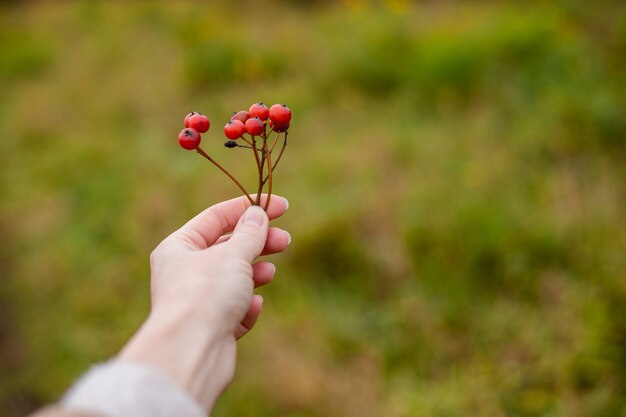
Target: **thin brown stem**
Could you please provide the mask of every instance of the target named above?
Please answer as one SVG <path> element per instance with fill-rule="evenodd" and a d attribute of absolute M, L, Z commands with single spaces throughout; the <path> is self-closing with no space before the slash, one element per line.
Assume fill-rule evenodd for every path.
<path fill-rule="evenodd" d="M 270 153 L 273 152 L 274 149 L 277 143 L 280 136 L 280 133 L 278 132 L 276 132 L 276 136 L 272 145 L 270 149 Z"/>
<path fill-rule="evenodd" d="M 234 147 L 249 149 L 255 149 L 251 146 L 243 145 L 236 144 L 236 146 Z M 256 148 L 257 151 L 262 152 L 263 152 L 263 150 L 258 148 Z"/>
<path fill-rule="evenodd" d="M 287 145 L 287 142 L 288 132 L 285 132 L 284 136 L 284 140 L 280 151 L 278 156 L 273 166 L 273 170 L 275 169 L 281 159 L 282 156 Z"/>
<path fill-rule="evenodd" d="M 263 140 L 263 145 L 262 147 L 263 149 L 261 153 L 261 172 L 263 173 L 265 168 L 266 156 L 264 149 L 265 149 L 265 144 L 267 140 L 267 134 L 265 130 L 264 131 L 262 136 Z M 259 188 L 260 188 L 261 191 L 263 186 L 267 180 L 263 180 Z"/>
<path fill-rule="evenodd" d="M 244 188 L 239 181 L 216 161 L 212 158 L 203 150 L 199 147 L 195 150 L 205 158 L 212 163 L 223 172 L 236 184 L 249 200 L 251 204 L 255 204 L 251 197 Z"/>
<path fill-rule="evenodd" d="M 289 133 L 285 132 L 284 140 L 281 149 L 277 158 L 272 167 L 272 172 L 273 172 L 280 161 L 281 159 L 287 144 L 287 138 L 288 134 Z M 263 184 L 268 181 L 269 176 L 268 174 L 263 180 Z"/>
<path fill-rule="evenodd" d="M 271 154 L 268 147 L 266 138 L 265 137 L 264 144 L 264 148 L 266 156 L 267 161 L 268 179 L 269 177 L 268 184 L 267 198 L 264 209 L 267 211 L 272 193 L 272 171 L 273 171 L 272 167 Z"/>
<path fill-rule="evenodd" d="M 252 141 L 248 140 L 245 136 L 241 136 L 241 138 L 239 139 L 241 139 L 251 146 L 253 146 L 252 144 L 254 140 L 254 136 L 252 139 L 253 139 Z"/>
<path fill-rule="evenodd" d="M 256 199 L 256 205 L 260 205 L 260 201 L 262 189 L 262 185 L 263 173 L 260 159 L 257 152 L 256 144 L 256 140 L 254 136 L 252 138 L 252 143 L 253 151 L 255 158 L 258 170 L 258 181 L 259 181 Z"/>

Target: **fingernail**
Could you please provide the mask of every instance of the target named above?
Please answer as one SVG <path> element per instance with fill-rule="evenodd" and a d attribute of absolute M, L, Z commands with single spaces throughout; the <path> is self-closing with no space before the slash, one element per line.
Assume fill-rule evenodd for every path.
<path fill-rule="evenodd" d="M 260 304 L 263 305 L 264 301 L 264 299 L 262 295 L 258 295 L 259 301 L 260 299 Z"/>
<path fill-rule="evenodd" d="M 289 201 L 287 199 L 283 197 L 283 198 L 285 202 L 285 209 L 286 211 L 289 207 Z"/>
<path fill-rule="evenodd" d="M 292 240 L 290 233 L 286 231 L 283 232 L 287 235 L 288 239 L 288 244 L 289 246 Z"/>
<path fill-rule="evenodd" d="M 263 209 L 258 206 L 252 206 L 247 209 L 244 215 L 243 224 L 247 224 L 261 226 L 264 222 L 264 214 Z"/>

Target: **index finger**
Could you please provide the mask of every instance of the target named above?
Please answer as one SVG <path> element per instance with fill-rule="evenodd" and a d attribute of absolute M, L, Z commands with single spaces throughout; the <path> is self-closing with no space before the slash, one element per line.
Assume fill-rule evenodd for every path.
<path fill-rule="evenodd" d="M 226 233 L 232 231 L 242 215 L 251 204 L 249 200 L 243 196 L 216 204 L 206 209 L 190 220 L 177 231 L 172 234 L 171 237 L 179 237 L 184 239 L 189 243 L 198 248 L 203 249 L 212 245 L 217 241 L 217 239 Z M 280 217 L 288 209 L 288 201 L 282 196 L 272 195 L 267 209 L 267 213 L 270 220 Z M 267 194 L 262 194 L 260 204 L 262 207 L 267 199 Z"/>

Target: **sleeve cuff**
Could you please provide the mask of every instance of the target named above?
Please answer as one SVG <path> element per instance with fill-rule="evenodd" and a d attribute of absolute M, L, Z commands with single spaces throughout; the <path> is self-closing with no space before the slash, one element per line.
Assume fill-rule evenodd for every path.
<path fill-rule="evenodd" d="M 71 387 L 60 402 L 64 408 L 95 412 L 110 417 L 206 417 L 207 413 L 198 402 L 194 399 L 176 383 L 165 375 L 147 366 L 127 361 L 113 360 L 104 364 L 94 366 Z"/>

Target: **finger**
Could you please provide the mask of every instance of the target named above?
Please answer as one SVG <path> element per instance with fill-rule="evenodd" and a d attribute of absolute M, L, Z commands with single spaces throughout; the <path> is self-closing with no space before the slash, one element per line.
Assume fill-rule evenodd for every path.
<path fill-rule="evenodd" d="M 228 255 L 234 258 L 238 258 L 245 262 L 250 263 L 261 254 L 266 242 L 269 226 L 269 220 L 265 211 L 260 206 L 251 206 L 245 212 L 239 221 L 228 241 L 219 246 L 219 251 L 226 251 Z"/>
<path fill-rule="evenodd" d="M 270 227 L 268 233 L 265 246 L 261 254 L 262 255 L 269 255 L 284 251 L 291 242 L 291 238 L 290 234 L 286 231 L 279 228 L 274 227 Z M 230 239 L 230 234 L 221 236 L 216 242 L 215 245 L 226 242 Z"/>
<path fill-rule="evenodd" d="M 223 235 L 228 232 L 232 231 L 235 226 L 243 214 L 250 205 L 249 200 L 245 197 L 240 197 L 219 203 L 208 208 L 193 218 L 189 221 L 177 231 L 172 234 L 171 237 L 181 239 L 186 242 L 199 249 L 203 249 L 212 245 Z M 274 219 L 281 216 L 288 209 L 288 201 L 283 197 L 272 195 L 267 211 L 268 219 Z M 264 194 L 261 198 L 262 207 L 268 196 Z"/>
<path fill-rule="evenodd" d="M 253 269 L 253 279 L 255 288 L 265 285 L 272 281 L 276 272 L 276 268 L 273 263 L 267 262 L 259 262 L 252 265 Z"/>
<path fill-rule="evenodd" d="M 239 339 L 249 332 L 254 326 L 257 321 L 262 309 L 263 301 L 263 297 L 260 295 L 253 295 L 248 312 L 235 331 L 235 335 L 236 339 Z"/>
<path fill-rule="evenodd" d="M 273 227 L 269 229 L 267 239 L 261 255 L 267 255 L 282 252 L 290 245 L 291 241 L 291 235 L 286 231 L 282 229 Z"/>

